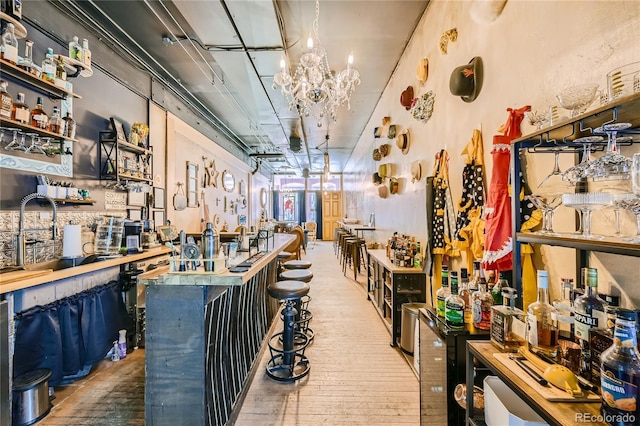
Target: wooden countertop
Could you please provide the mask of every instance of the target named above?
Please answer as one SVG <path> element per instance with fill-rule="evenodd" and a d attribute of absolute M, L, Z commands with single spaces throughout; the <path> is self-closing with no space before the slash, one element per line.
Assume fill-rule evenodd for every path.
<path fill-rule="evenodd" d="M 40 285 L 54 281 L 70 278 L 80 275 L 119 265 L 143 260 L 172 252 L 168 247 L 158 247 L 136 254 L 129 254 L 125 256 L 99 261 L 92 263 L 59 270 L 33 276 L 35 272 L 44 272 L 42 271 L 14 271 L 19 274 L 23 274 L 24 278 L 15 280 L 16 275 L 12 272 L 12 281 L 3 283 L 3 274 L 0 274 L 0 294 L 6 293 Z"/>
<path fill-rule="evenodd" d="M 405 274 L 416 273 L 424 273 L 423 269 L 419 268 L 411 267 L 400 267 L 392 264 L 388 257 L 386 255 L 386 250 L 380 249 L 376 249 L 374 250 L 368 250 L 367 253 L 373 257 L 387 269 L 393 273 L 401 273 Z"/>
<path fill-rule="evenodd" d="M 170 272 L 169 267 L 164 267 L 138 275 L 139 282 L 148 285 L 183 285 L 224 286 L 241 285 L 254 276 L 275 258 L 276 258 L 280 251 L 296 238 L 294 234 L 282 234 L 274 233 L 273 249 L 266 253 L 253 264 L 246 273 L 232 273 L 227 271 L 219 274 L 191 271 L 187 272 Z M 235 264 L 242 262 L 241 254 L 248 258 L 248 253 L 240 253 L 238 257 L 233 260 Z"/>
<path fill-rule="evenodd" d="M 520 371 L 514 371 L 510 370 L 492 355 L 500 351 L 488 341 L 468 341 L 468 349 L 472 355 L 499 377 L 530 406 L 552 425 L 564 425 L 571 426 L 577 423 L 576 414 L 590 415 L 592 419 L 600 415 L 600 402 L 589 403 L 583 402 L 550 402 L 540 396 L 526 381 L 527 375 Z M 588 425 L 603 425 L 606 423 L 589 422 Z"/>

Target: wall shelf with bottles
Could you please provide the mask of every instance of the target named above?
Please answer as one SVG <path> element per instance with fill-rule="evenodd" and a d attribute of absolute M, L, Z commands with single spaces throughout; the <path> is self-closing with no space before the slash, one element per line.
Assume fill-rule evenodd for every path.
<path fill-rule="evenodd" d="M 511 172 L 511 180 L 514 184 L 513 193 L 521 193 L 521 182 L 518 177 L 523 170 L 519 153 L 526 151 L 532 153 L 557 151 L 574 155 L 583 149 L 583 144 L 572 142 L 578 138 L 593 135 L 595 129 L 609 123 L 630 123 L 631 127 L 619 131 L 620 134 L 635 135 L 640 134 L 640 92 L 635 94 L 617 99 L 610 103 L 552 126 L 537 131 L 514 140 L 511 145 L 511 154 L 513 161 Z M 624 241 L 619 238 L 606 237 L 601 239 L 589 239 L 564 235 L 558 236 L 519 232 L 522 225 L 520 215 L 514 214 L 512 218 L 512 235 L 514 236 L 513 259 L 521 259 L 520 243 L 533 243 L 577 249 L 578 271 L 588 261 L 586 253 L 590 251 L 640 257 L 640 245 Z M 520 262 L 513 262 L 513 282 L 519 294 L 522 294 L 522 271 Z M 512 200 L 512 212 L 519 212 L 519 199 L 515 196 Z M 629 144 L 639 143 L 637 135 Z M 519 298 L 517 303 L 520 308 L 523 301 Z"/>
<path fill-rule="evenodd" d="M 26 124 L 21 123 L 13 120 L 1 119 L 0 124 L 6 130 L 15 129 L 19 129 L 21 133 L 30 134 L 37 134 L 41 137 L 48 137 L 54 140 L 65 140 L 74 142 L 78 142 L 78 139 L 74 139 L 66 137 L 56 133 Z"/>
<path fill-rule="evenodd" d="M 124 141 L 117 140 L 114 136 L 113 132 L 99 132 L 100 146 L 99 162 L 100 166 L 100 180 L 131 181 L 153 183 L 152 162 L 153 151 Z M 123 152 L 127 152 L 134 155 L 128 156 Z"/>
<path fill-rule="evenodd" d="M 79 76 L 84 77 L 90 77 L 93 75 L 93 71 L 91 67 L 87 67 L 84 63 L 64 55 L 54 54 L 54 59 L 57 60 L 60 58 L 62 59 L 64 67 L 69 70 L 74 72 L 70 73 L 66 73 L 68 78 L 74 78 Z"/>
<path fill-rule="evenodd" d="M 38 77 L 15 65 L 0 59 L 0 76 L 9 76 L 29 85 L 33 88 L 48 96 L 57 99 L 65 99 L 70 96 L 74 98 L 81 99 L 81 96 L 70 91 Z"/>
<path fill-rule="evenodd" d="M 78 200 L 62 198 L 55 198 L 53 199 L 56 203 L 60 204 L 79 205 L 92 205 L 96 203 L 96 201 L 91 199 L 87 200 Z"/>

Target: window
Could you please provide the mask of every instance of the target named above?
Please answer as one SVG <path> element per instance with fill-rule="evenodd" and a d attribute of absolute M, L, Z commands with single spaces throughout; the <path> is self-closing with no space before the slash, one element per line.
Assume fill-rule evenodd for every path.
<path fill-rule="evenodd" d="M 287 221 L 297 221 L 296 214 L 297 202 L 297 194 L 293 193 L 286 193 L 282 195 L 282 220 Z"/>
<path fill-rule="evenodd" d="M 306 221 L 313 222 L 318 222 L 317 217 L 316 205 L 317 193 L 315 192 L 308 192 L 306 195 L 307 199 L 306 206 Z"/>

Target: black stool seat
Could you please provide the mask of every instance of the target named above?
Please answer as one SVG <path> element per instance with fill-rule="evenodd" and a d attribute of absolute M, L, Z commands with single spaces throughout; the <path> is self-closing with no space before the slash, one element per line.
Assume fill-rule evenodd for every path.
<path fill-rule="evenodd" d="M 309 261 L 305 260 L 291 260 L 284 263 L 283 267 L 288 270 L 295 269 L 309 269 L 312 265 L 313 264 Z"/>
<path fill-rule="evenodd" d="M 289 300 L 298 299 L 308 294 L 310 289 L 309 285 L 304 282 L 295 280 L 283 280 L 270 284 L 267 289 L 270 296 L 279 300 Z"/>
<path fill-rule="evenodd" d="M 289 258 L 293 255 L 292 253 L 285 251 L 283 251 L 278 254 L 278 259 L 281 260 Z"/>
<path fill-rule="evenodd" d="M 290 270 L 286 270 L 280 274 L 280 280 L 294 280 L 301 281 L 306 283 L 310 282 L 313 277 L 313 273 L 309 270 L 305 269 L 292 269 Z"/>

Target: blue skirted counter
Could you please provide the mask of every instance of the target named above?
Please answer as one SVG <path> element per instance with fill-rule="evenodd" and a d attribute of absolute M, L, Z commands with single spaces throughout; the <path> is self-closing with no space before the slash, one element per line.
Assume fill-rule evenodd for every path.
<path fill-rule="evenodd" d="M 272 250 L 261 257 L 244 273 L 203 274 L 169 272 L 167 267 L 141 275 L 138 280 L 146 285 L 146 348 L 145 423 L 149 425 L 223 425 L 232 423 L 251 377 L 258 367 L 257 362 L 269 330 L 279 307 L 278 302 L 269 297 L 266 291 L 267 286 L 277 280 L 277 255 L 295 236 L 287 234 L 275 234 Z"/>

